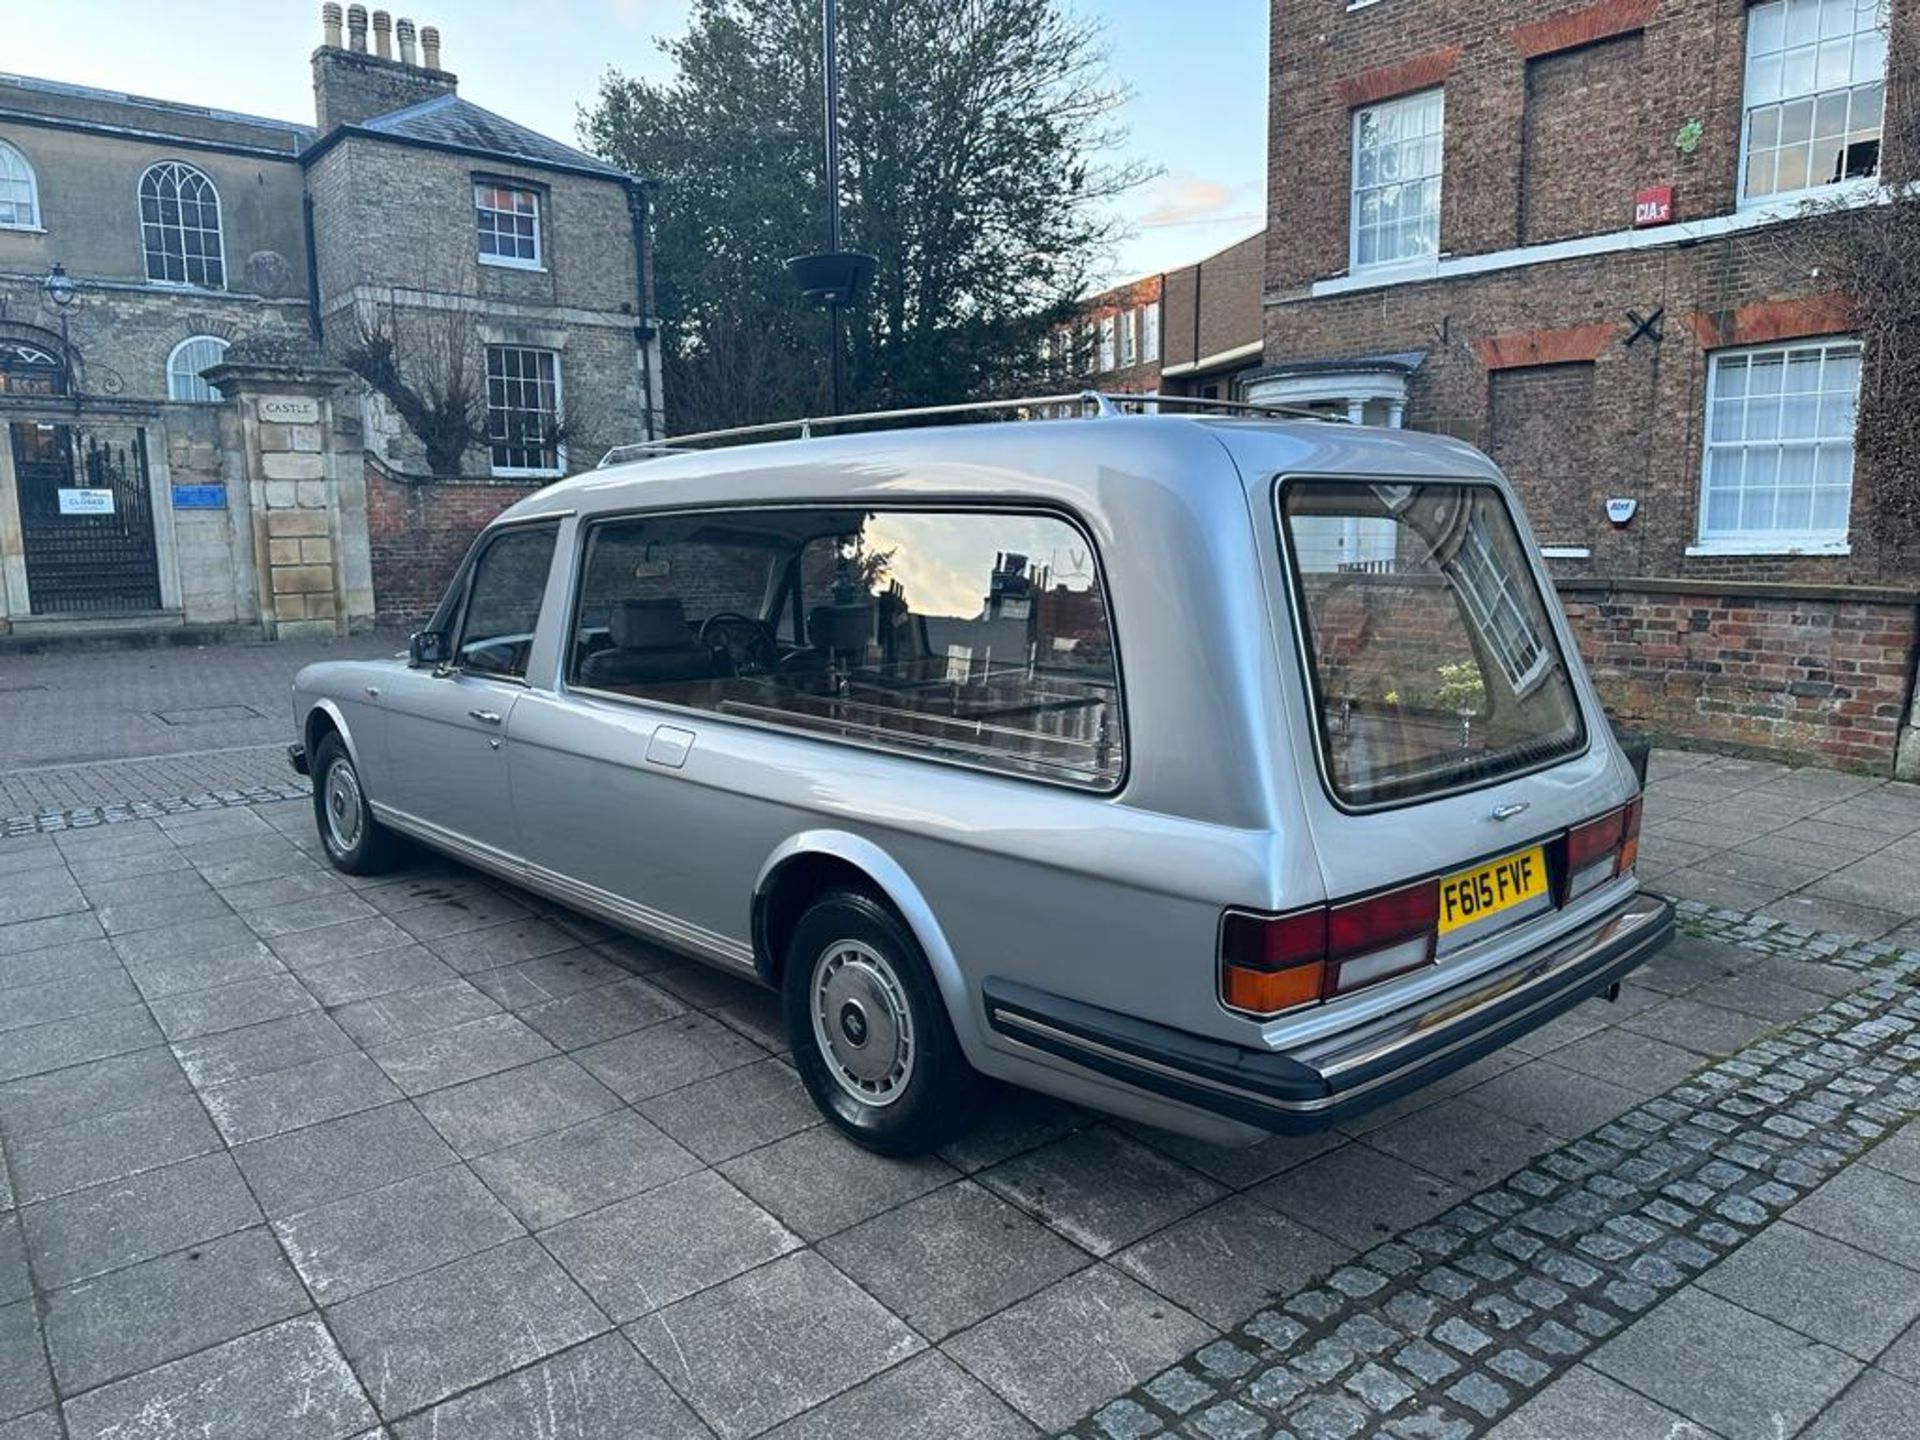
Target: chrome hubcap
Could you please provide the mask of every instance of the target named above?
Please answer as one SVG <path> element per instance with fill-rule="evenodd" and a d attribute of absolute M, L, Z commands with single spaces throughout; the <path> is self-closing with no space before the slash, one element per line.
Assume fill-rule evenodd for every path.
<path fill-rule="evenodd" d="M 352 851 L 360 838 L 363 822 L 363 808 L 360 790 L 351 765 L 339 760 L 328 770 L 323 791 L 323 809 L 330 840 L 337 851 L 343 853 Z"/>
<path fill-rule="evenodd" d="M 900 1098 L 911 1078 L 916 1055 L 912 1018 L 901 981 L 888 960 L 863 942 L 845 939 L 826 947 L 814 963 L 811 1011 L 815 1043 L 835 1080 L 846 1093 L 867 1106 L 883 1107 Z"/>

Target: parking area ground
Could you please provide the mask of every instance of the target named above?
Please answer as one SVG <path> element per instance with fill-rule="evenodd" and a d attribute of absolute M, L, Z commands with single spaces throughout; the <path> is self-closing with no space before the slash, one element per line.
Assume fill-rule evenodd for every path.
<path fill-rule="evenodd" d="M 242 803 L 0 838 L 0 1440 L 183 1437 L 863 1436 L 1298 1437 L 1780 1440 L 1906 1434 L 1920 1404 L 1920 997 L 1911 878 L 1920 868 L 1920 791 L 1662 752 L 1649 798 L 1645 865 L 1654 884 L 1687 896 L 1687 935 L 1624 990 L 1339 1133 L 1225 1151 L 1010 1093 L 961 1145 L 914 1164 L 867 1157 L 821 1126 L 790 1067 L 769 996 L 431 857 L 378 881 L 347 880 L 323 866 L 302 801 Z M 1894 921 L 1867 938 L 1768 913 L 1798 893 Z M 1720 879 L 1765 889 L 1775 894 L 1704 893 Z"/>

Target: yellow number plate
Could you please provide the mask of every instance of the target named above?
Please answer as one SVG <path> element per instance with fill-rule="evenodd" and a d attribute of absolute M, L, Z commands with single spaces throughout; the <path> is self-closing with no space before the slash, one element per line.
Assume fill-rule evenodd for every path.
<path fill-rule="evenodd" d="M 1440 883 L 1438 934 L 1443 935 L 1547 893 L 1547 877 L 1542 847 L 1534 847 L 1443 879 Z"/>

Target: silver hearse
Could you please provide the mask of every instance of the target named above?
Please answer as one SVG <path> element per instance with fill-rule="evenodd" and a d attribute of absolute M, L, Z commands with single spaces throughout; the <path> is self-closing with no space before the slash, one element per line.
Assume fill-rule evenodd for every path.
<path fill-rule="evenodd" d="M 295 766 L 313 777 L 318 830 L 333 865 L 356 875 L 393 863 L 403 836 L 781 993 L 796 1066 L 820 1109 L 856 1142 L 886 1154 L 916 1154 L 959 1132 L 996 1079 L 1218 1142 L 1321 1128 L 1443 1075 L 1611 986 L 1672 936 L 1671 907 L 1636 884 L 1639 785 L 1584 673 L 1512 488 L 1484 455 L 1446 438 L 1268 414 L 1129 414 L 1119 397 L 1084 396 L 1090 417 L 904 427 L 644 456 L 561 481 L 513 505 L 479 537 L 409 661 L 315 664 L 297 677 Z"/>

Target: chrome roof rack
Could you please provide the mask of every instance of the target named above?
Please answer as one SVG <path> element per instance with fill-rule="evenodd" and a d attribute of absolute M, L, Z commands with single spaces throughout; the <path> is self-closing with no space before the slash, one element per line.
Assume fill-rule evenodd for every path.
<path fill-rule="evenodd" d="M 1003 399 L 798 418 L 694 433 L 614 446 L 600 460 L 599 469 L 635 460 L 688 452 L 714 445 L 771 440 L 782 437 L 809 439 L 818 431 L 858 425 L 1012 411 L 1015 419 L 1058 418 L 1054 413 L 1068 406 L 1079 406 L 1082 417 L 1111 418 L 1169 408 L 1260 415 L 1346 424 L 1348 419 L 1297 406 L 1262 404 L 1187 396 L 1086 390 Z"/>

